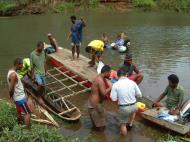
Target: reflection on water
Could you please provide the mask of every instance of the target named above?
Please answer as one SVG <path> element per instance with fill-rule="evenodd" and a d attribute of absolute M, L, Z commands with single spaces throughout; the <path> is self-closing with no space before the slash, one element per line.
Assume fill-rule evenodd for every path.
<path fill-rule="evenodd" d="M 87 43 L 94 39 L 98 39 L 103 32 L 107 33 L 109 37 L 110 43 L 114 41 L 118 32 L 126 32 L 126 33 L 131 41 L 131 51 L 133 55 L 133 59 L 138 65 L 144 76 L 144 81 L 139 85 L 144 95 L 150 95 L 156 97 L 164 90 L 167 84 L 167 76 L 172 73 L 178 74 L 181 83 L 184 87 L 187 98 L 189 96 L 190 88 L 189 84 L 190 76 L 189 72 L 190 68 L 190 20 L 188 15 L 172 13 L 141 13 L 137 12 L 121 13 L 114 12 L 110 13 L 96 12 L 97 13 L 88 12 L 78 14 L 86 18 L 87 26 L 84 32 L 84 41 L 81 53 L 87 56 L 83 49 Z M 70 26 L 69 15 L 51 15 L 25 16 L 12 17 L 0 20 L 0 36 L 1 42 L 0 51 L 0 76 L 1 84 L 6 81 L 7 70 L 12 66 L 13 59 L 17 57 L 28 57 L 30 52 L 36 47 L 36 43 L 39 39 L 47 42 L 46 33 L 52 32 L 61 46 L 70 48 L 70 43 L 65 40 Z M 106 102 L 106 108 L 108 111 L 107 120 L 107 128 L 104 133 L 98 133 L 91 130 L 91 123 L 86 110 L 86 105 L 88 97 L 87 95 L 83 95 L 71 98 L 71 101 L 79 107 L 83 115 L 81 119 L 81 123 L 71 125 L 65 128 L 61 127 L 61 132 L 65 135 L 73 135 L 81 138 L 85 138 L 91 135 L 101 141 L 119 141 L 137 142 L 141 141 L 148 142 L 152 142 L 156 140 L 154 134 L 160 134 L 159 129 L 153 129 L 146 125 L 138 118 L 137 118 L 135 127 L 128 135 L 126 139 L 119 138 L 119 126 L 116 117 L 117 106 Z M 116 70 L 123 61 L 124 55 L 120 54 L 116 51 L 107 49 L 104 54 L 104 62 L 111 65 Z M 6 87 L 2 86 L 0 90 L 0 97 L 3 98 L 8 97 L 8 93 Z"/>

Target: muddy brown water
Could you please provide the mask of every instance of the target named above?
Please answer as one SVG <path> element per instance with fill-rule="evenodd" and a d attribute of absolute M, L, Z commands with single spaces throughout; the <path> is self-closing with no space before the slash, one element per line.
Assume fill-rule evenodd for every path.
<path fill-rule="evenodd" d="M 81 53 L 87 56 L 84 50 L 85 45 L 92 40 L 100 37 L 101 33 L 106 32 L 108 35 L 110 43 L 114 41 L 117 33 L 121 32 L 125 32 L 131 41 L 131 51 L 133 55 L 134 61 L 138 64 L 139 68 L 144 74 L 144 79 L 140 86 L 140 88 L 144 95 L 148 95 L 156 97 L 164 90 L 167 84 L 167 76 L 172 73 L 179 75 L 180 83 L 185 89 L 186 98 L 189 97 L 190 87 L 189 83 L 190 77 L 189 71 L 190 67 L 190 20 L 189 15 L 174 13 L 150 13 L 138 12 L 133 11 L 133 12 L 124 13 L 118 12 L 83 12 L 77 13 L 77 16 L 83 16 L 87 22 L 87 26 L 84 32 L 84 39 Z M 70 14 L 46 14 L 48 15 L 28 16 L 19 16 L 7 18 L 0 18 L 0 51 L 0 82 L 1 86 L 0 93 L 0 98 L 8 99 L 8 93 L 6 83 L 6 77 L 7 71 L 12 65 L 13 59 L 17 57 L 28 57 L 30 52 L 34 49 L 38 40 L 47 41 L 46 34 L 51 31 L 61 46 L 66 48 L 70 48 L 70 42 L 66 40 L 67 34 L 69 31 L 70 23 L 69 18 Z M 91 128 L 91 123 L 86 109 L 88 96 L 87 93 L 70 98 L 73 103 L 78 107 L 79 107 L 82 113 L 82 117 L 79 123 L 72 124 L 61 128 L 61 133 L 67 136 L 76 136 L 80 138 L 86 138 L 90 136 L 101 142 L 114 142 L 118 141 L 141 142 L 153 142 L 162 134 L 167 132 L 148 123 L 138 117 L 135 122 L 134 129 L 130 131 L 125 139 L 119 138 L 119 128 L 118 121 L 116 117 L 117 105 L 106 101 L 107 117 L 107 129 L 102 133 L 93 131 Z M 124 55 L 112 50 L 107 49 L 104 54 L 104 62 L 109 64 L 116 70 L 123 61 Z"/>

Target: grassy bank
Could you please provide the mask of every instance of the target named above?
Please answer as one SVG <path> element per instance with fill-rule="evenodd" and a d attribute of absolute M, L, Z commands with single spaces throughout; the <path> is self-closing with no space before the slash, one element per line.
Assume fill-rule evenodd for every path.
<path fill-rule="evenodd" d="M 53 128 L 49 128 L 45 125 L 43 125 L 36 123 L 32 123 L 31 128 L 28 130 L 22 129 L 22 126 L 17 124 L 16 117 L 16 112 L 14 107 L 12 106 L 11 106 L 4 101 L 0 101 L 0 109 L 1 107 L 0 114 L 0 142 L 44 142 L 87 142 L 94 142 L 96 141 L 91 139 L 85 140 L 80 140 L 77 138 L 65 137 L 60 134 L 59 129 Z"/>
<path fill-rule="evenodd" d="M 83 9 L 96 9 L 101 8 L 105 10 L 108 9 L 120 9 L 119 7 L 124 8 L 122 7 L 125 5 L 124 9 L 128 9 L 129 5 L 135 8 L 139 8 L 145 10 L 145 11 L 150 10 L 157 10 L 157 11 L 161 10 L 165 10 L 181 12 L 190 12 L 190 0 L 129 0 L 128 4 L 120 3 L 119 5 L 115 4 L 100 4 L 98 0 L 1 0 L 0 3 L 0 15 L 5 16 L 25 14 L 39 14 L 51 11 L 58 13 L 72 12 Z"/>
<path fill-rule="evenodd" d="M 167 10 L 181 12 L 188 12 L 186 13 L 190 12 L 190 0 L 132 0 L 132 4 L 134 7 L 141 8 L 145 10 Z"/>

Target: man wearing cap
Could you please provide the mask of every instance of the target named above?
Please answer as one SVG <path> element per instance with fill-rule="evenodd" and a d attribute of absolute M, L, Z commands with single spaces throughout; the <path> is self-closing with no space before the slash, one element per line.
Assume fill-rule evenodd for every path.
<path fill-rule="evenodd" d="M 101 58 L 102 54 L 104 50 L 104 42 L 100 40 L 95 40 L 91 41 L 88 45 L 85 50 L 86 50 L 87 53 L 90 53 L 91 59 L 91 61 L 89 63 L 90 67 L 93 67 L 95 65 L 95 61 L 99 61 Z"/>
<path fill-rule="evenodd" d="M 143 76 L 140 72 L 137 66 L 132 60 L 132 55 L 128 53 L 129 54 L 126 54 L 124 61 L 124 65 L 123 63 L 122 68 L 124 68 L 126 72 L 127 77 L 131 80 L 132 80 L 138 84 L 140 84 L 143 79 Z"/>
<path fill-rule="evenodd" d="M 125 136 L 127 135 L 127 130 L 131 129 L 136 115 L 136 111 L 138 110 L 136 103 L 136 96 L 138 97 L 142 97 L 142 94 L 137 84 L 130 80 L 126 77 L 126 73 L 125 68 L 120 68 L 117 72 L 117 77 L 118 75 L 119 79 L 116 83 L 113 84 L 110 97 L 114 101 L 118 101 L 119 108 L 118 112 L 118 116 L 120 123 L 120 130 L 122 135 Z"/>
<path fill-rule="evenodd" d="M 56 40 L 52 35 L 51 33 L 48 33 L 47 36 L 49 40 L 50 46 L 51 47 L 47 47 L 44 51 L 45 53 L 50 54 L 58 51 L 58 44 Z"/>

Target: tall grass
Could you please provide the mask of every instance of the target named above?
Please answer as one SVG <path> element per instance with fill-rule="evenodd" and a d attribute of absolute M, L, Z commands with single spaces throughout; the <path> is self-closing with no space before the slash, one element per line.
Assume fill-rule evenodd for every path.
<path fill-rule="evenodd" d="M 156 1 L 158 6 L 162 9 L 169 10 L 174 10 L 180 12 L 189 12 L 190 10 L 190 0 L 158 0 Z"/>
<path fill-rule="evenodd" d="M 54 11 L 58 13 L 63 12 L 67 12 L 74 11 L 75 7 L 75 4 L 70 2 L 60 2 L 62 3 L 58 3 L 53 9 Z"/>
<path fill-rule="evenodd" d="M 155 6 L 156 8 L 156 4 L 154 0 L 133 0 L 132 3 L 135 7 L 142 8 L 145 10 L 150 10 L 154 8 Z"/>

